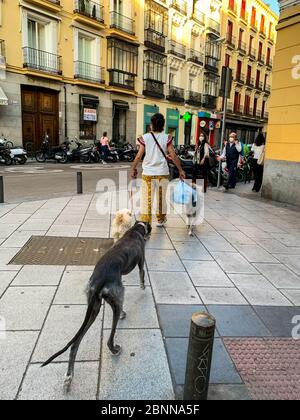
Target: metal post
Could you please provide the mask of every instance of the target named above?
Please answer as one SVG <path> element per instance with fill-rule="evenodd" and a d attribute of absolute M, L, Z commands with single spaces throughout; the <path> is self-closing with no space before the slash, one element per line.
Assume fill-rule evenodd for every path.
<path fill-rule="evenodd" d="M 4 203 L 4 185 L 3 176 L 0 176 L 0 203 Z"/>
<path fill-rule="evenodd" d="M 225 135 L 226 123 L 227 104 L 227 97 L 224 97 L 223 119 L 222 124 L 221 138 L 220 147 L 220 153 L 224 152 L 223 151 L 223 140 Z M 220 188 L 221 178 L 222 160 L 219 161 L 218 179 L 217 188 Z"/>
<path fill-rule="evenodd" d="M 199 312 L 192 315 L 187 361 L 186 374 L 183 400 L 207 400 L 211 365 L 212 356 L 216 322 L 212 316 L 204 312 Z"/>
<path fill-rule="evenodd" d="M 77 172 L 77 194 L 82 194 L 83 192 L 83 187 L 82 172 Z"/>

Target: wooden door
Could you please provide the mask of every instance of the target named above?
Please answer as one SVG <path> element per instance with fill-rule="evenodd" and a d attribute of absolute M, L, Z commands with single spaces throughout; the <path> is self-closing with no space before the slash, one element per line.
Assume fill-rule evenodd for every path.
<path fill-rule="evenodd" d="M 27 143 L 33 143 L 34 150 L 39 150 L 42 141 L 47 133 L 52 145 L 57 145 L 59 141 L 58 97 L 58 92 L 48 90 L 31 88 L 32 87 L 22 87 L 22 117 L 23 139 L 23 144 L 25 148 Z"/>

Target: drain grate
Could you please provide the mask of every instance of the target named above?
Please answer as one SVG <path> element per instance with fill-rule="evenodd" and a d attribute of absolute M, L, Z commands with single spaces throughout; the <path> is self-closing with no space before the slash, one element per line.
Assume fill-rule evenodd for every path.
<path fill-rule="evenodd" d="M 58 237 L 50 237 L 32 236 L 26 244 L 10 262 L 9 264 L 26 265 L 83 265 L 94 266 L 99 260 L 112 246 L 114 242 L 113 239 L 95 238 L 80 238 Z"/>

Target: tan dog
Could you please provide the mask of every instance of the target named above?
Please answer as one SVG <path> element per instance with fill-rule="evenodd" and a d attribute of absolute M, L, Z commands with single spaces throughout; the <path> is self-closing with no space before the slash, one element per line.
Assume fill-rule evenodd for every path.
<path fill-rule="evenodd" d="M 132 227 L 134 223 L 134 219 L 130 210 L 126 209 L 124 209 L 117 212 L 115 217 L 112 223 L 112 236 L 116 242 L 123 237 L 126 232 Z"/>

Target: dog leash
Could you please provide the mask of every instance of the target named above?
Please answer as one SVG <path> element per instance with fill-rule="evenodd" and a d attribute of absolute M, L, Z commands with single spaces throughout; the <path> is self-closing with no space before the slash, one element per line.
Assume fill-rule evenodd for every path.
<path fill-rule="evenodd" d="M 136 191 L 136 180 L 134 177 L 131 181 L 131 186 L 129 191 L 130 203 L 130 209 L 131 213 L 136 221 L 137 221 L 136 216 L 134 211 L 133 194 L 133 187 L 134 187 Z"/>

